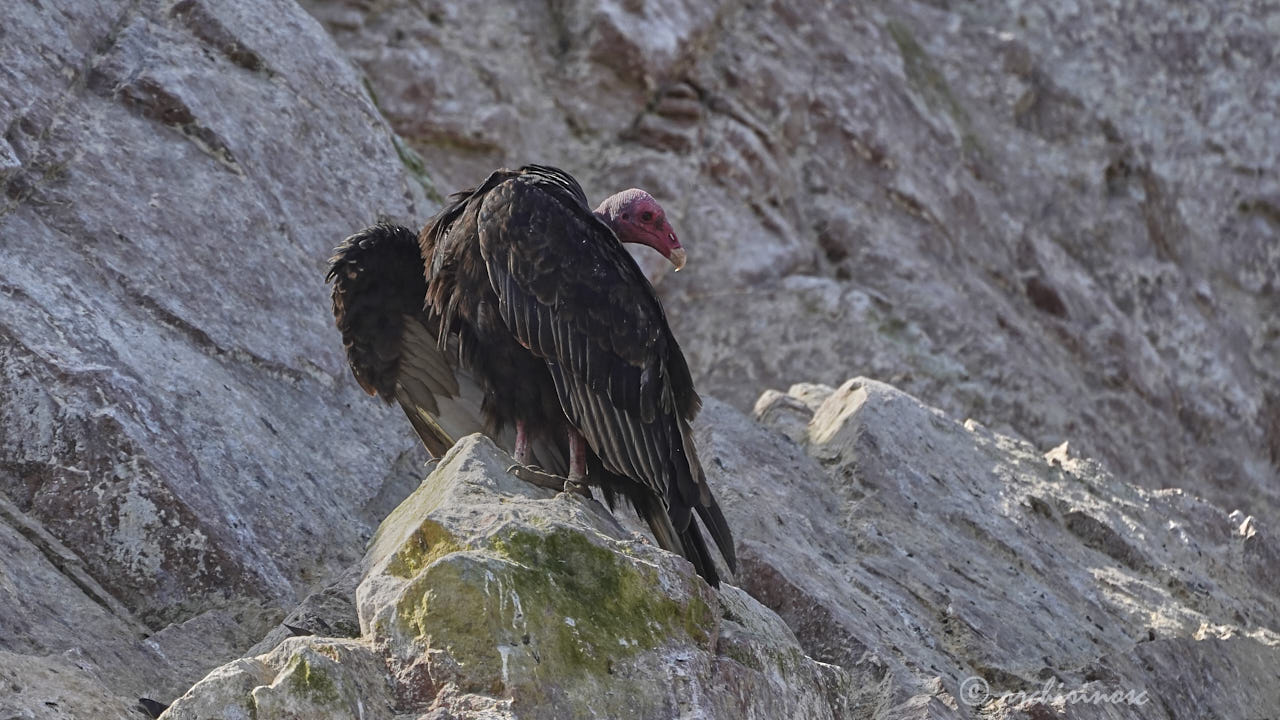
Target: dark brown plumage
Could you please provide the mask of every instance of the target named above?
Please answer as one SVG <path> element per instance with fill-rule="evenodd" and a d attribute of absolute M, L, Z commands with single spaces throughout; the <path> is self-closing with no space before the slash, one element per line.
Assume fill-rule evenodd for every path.
<path fill-rule="evenodd" d="M 417 238 L 411 230 L 381 223 L 348 237 L 336 250 L 326 279 L 334 285 L 332 293 L 333 311 L 355 379 L 367 393 L 399 403 L 432 456 L 441 457 L 460 436 L 483 431 L 497 438 L 497 428 L 485 424 L 481 411 L 483 391 L 468 372 L 458 366 L 446 349 L 439 346 L 437 326 L 423 307 L 426 285 Z"/>
<path fill-rule="evenodd" d="M 536 459 L 553 472 L 580 472 L 572 456 L 577 432 L 585 441 L 585 482 L 601 489 L 612 506 L 615 493 L 627 497 L 664 548 L 684 554 L 710 583 L 718 583 L 718 574 L 693 515 L 698 515 L 732 570 L 736 564 L 729 528 L 702 475 L 689 424 L 701 406 L 686 363 L 655 293 L 618 238 L 631 233 L 621 219 L 591 210 L 576 180 L 555 168 L 528 166 L 516 171 L 498 170 L 477 187 L 454 195 L 449 205 L 422 231 L 413 269 L 405 230 L 380 225 L 346 240 L 333 258 L 334 310 L 357 379 L 369 392 L 398 399 L 432 452 L 470 424 L 496 438 L 518 425 L 525 431 Z M 668 239 L 638 239 L 680 262 L 685 256 L 672 232 Z M 464 379 L 454 393 L 438 372 L 441 367 Z M 406 336 L 429 335 L 436 340 L 434 350 L 404 340 Z M 462 420 L 441 417 L 458 409 L 466 395 L 472 404 Z M 658 207 L 656 213 L 654 238 L 670 230 Z M 426 368 L 423 389 L 410 387 L 418 367 Z M 474 393 L 463 392 L 462 385 L 481 390 L 478 413 Z M 440 403 L 441 388 L 452 402 Z"/>

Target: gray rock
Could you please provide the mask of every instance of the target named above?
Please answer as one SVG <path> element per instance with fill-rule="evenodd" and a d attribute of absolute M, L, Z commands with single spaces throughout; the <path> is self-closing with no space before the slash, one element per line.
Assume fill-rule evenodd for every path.
<path fill-rule="evenodd" d="M 15 667 L 57 665 L 68 651 L 101 683 L 78 684 L 87 695 L 59 707 L 112 707 L 142 695 L 167 703 L 215 665 L 244 652 L 305 595 L 359 558 L 364 542 L 385 513 L 416 484 L 423 455 L 399 417 L 359 393 L 349 376 L 330 315 L 323 271 L 328 251 L 347 233 L 383 214 L 414 220 L 432 209 L 399 158 L 393 134 L 365 92 L 361 79 L 315 20 L 292 3 L 54 1 L 6 6 L 0 34 L 0 248 L 0 507 L 1 556 L 0 647 Z"/>
<path fill-rule="evenodd" d="M 128 699 L 120 697 L 117 682 L 92 661 L 73 651 L 60 655 L 41 656 L 0 651 L 0 712 L 3 717 L 27 720 L 78 720 L 82 718 L 102 718 L 106 720 L 137 720 L 141 717 Z"/>
<path fill-rule="evenodd" d="M 175 702 L 161 717 L 167 720 L 202 720 L 210 718 L 241 720 L 276 718 L 314 718 L 321 720 L 344 718 L 390 718 L 393 701 L 388 692 L 381 655 L 367 643 L 348 639 L 300 637 L 286 640 L 269 653 L 257 658 L 241 659 L 216 669 Z"/>
<path fill-rule="evenodd" d="M 812 658 L 854 668 L 873 656 L 885 666 L 896 696 L 921 693 L 937 676 L 948 693 L 988 717 L 1037 717 L 1020 701 L 1054 683 L 1044 705 L 1069 718 L 1178 718 L 1187 716 L 1264 717 L 1280 705 L 1275 683 L 1265 677 L 1280 655 L 1280 604 L 1271 586 L 1273 572 L 1256 559 L 1274 553 L 1278 542 L 1254 523 L 1179 490 L 1149 491 L 1124 482 L 1062 446 L 1044 456 L 1027 442 L 995 434 L 971 420 L 962 425 L 889 386 L 859 377 L 836 389 L 809 415 L 802 452 L 782 435 L 795 433 L 795 416 L 814 396 L 808 387 L 762 397 L 761 415 L 780 425 L 774 433 L 759 429 L 722 403 L 708 404 L 698 429 L 699 450 L 740 542 L 741 586 L 780 614 Z M 1145 705 L 1051 702 L 1070 693 L 1147 693 Z"/>

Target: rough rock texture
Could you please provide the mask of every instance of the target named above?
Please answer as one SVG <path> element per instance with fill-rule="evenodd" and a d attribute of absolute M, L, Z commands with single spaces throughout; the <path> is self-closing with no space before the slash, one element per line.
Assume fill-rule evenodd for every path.
<path fill-rule="evenodd" d="M 842 669 L 808 659 L 781 618 L 735 587 L 713 592 L 683 559 L 634 538 L 597 503 L 528 486 L 505 472 L 512 460 L 484 438 L 474 435 L 455 446 L 423 484 L 381 525 L 362 564 L 366 572 L 356 594 L 362 636 L 357 641 L 318 637 L 290 638 L 264 655 L 237 661 L 217 670 L 174 703 L 164 718 L 179 720 L 207 718 L 523 718 L 837 718 L 855 678 Z"/>
<path fill-rule="evenodd" d="M 117 694 L 171 699 L 219 662 L 247 649 L 313 586 L 355 561 L 376 524 L 416 484 L 422 457 L 406 428 L 352 385 L 329 316 L 322 271 L 328 251 L 343 235 L 383 212 L 413 218 L 430 211 L 396 151 L 393 136 L 352 69 L 318 23 L 290 1 L 258 3 L 46 0 L 5 5 L 0 28 L 0 353 L 0 594 L 0 667 L 21 669 L 35 657 L 97 677 Z M 85 717 L 65 704 L 18 701 L 47 717 Z M 21 697 L 29 685 L 20 677 L 12 691 Z"/>
<path fill-rule="evenodd" d="M 420 482 L 423 455 L 402 418 L 360 394 L 344 366 L 320 276 L 329 247 L 382 214 L 417 225 L 451 192 L 500 164 L 552 160 L 579 175 L 594 198 L 635 183 L 662 197 L 692 255 L 689 269 L 674 278 L 652 254 L 640 257 L 656 278 L 704 393 L 748 410 L 761 389 L 805 378 L 833 384 L 858 373 L 890 381 L 955 417 L 972 417 L 1043 452 L 1065 441 L 1112 472 L 1094 497 L 1118 515 L 1044 501 L 1039 521 L 1086 539 L 1087 555 L 1045 530 L 1077 595 L 1120 598 L 1112 575 L 1084 578 L 1119 535 L 1139 560 L 1121 605 L 1153 627 L 1157 640 L 1133 644 L 1097 637 L 1106 663 L 1059 670 L 1065 677 L 1102 679 L 1149 665 L 1164 681 L 1165 714 L 1178 718 L 1220 674 L 1177 679 L 1191 662 L 1244 673 L 1269 651 L 1253 628 L 1266 626 L 1280 556 L 1269 533 L 1280 518 L 1280 292 L 1276 7 L 1254 0 L 1182 4 L 1085 0 L 1050 8 L 996 0 L 881 3 L 658 0 L 559 0 L 543 3 L 308 0 L 305 10 L 286 0 L 30 0 L 0 10 L 0 545 L 0 717 L 138 717 L 137 697 L 169 702 L 212 668 L 242 654 L 267 655 L 294 631 L 341 637 L 334 652 L 364 658 L 352 597 L 372 529 Z M 809 656 L 884 677 L 874 707 L 946 714 L 960 672 L 979 671 L 998 690 L 1038 675 L 1027 655 L 997 651 L 990 618 L 965 654 L 932 650 L 922 672 L 903 657 L 942 640 L 876 635 L 831 587 L 857 579 L 860 598 L 894 597 L 896 575 L 872 576 L 855 564 L 858 547 L 894 541 L 890 518 L 854 514 L 812 524 L 819 555 L 774 568 L 754 564 L 742 581 L 787 620 Z M 814 385 L 762 405 L 768 422 L 833 466 L 856 468 L 859 458 L 831 460 L 810 436 L 809 415 L 825 394 Z M 1219 529 L 1187 536 L 1225 557 L 1186 564 L 1192 580 L 1137 528 L 1175 549 L 1183 527 Z M 744 549 L 777 541 L 752 506 L 729 510 L 744 527 Z M 845 477 L 838 486 L 793 488 L 802 498 L 827 494 L 831 507 L 861 508 Z M 937 629 L 935 585 L 913 586 L 917 627 Z M 1051 568 L 1035 544 L 993 535 L 1015 551 L 1008 564 Z M 812 470 L 801 451 L 759 444 L 718 455 L 722 462 L 774 452 Z M 1201 631 L 1164 638 L 1155 627 L 1192 622 L 1176 603 L 1213 621 Z M 1134 515 L 1164 512 L 1181 524 L 1161 530 Z M 1084 613 L 1112 632 L 1120 613 Z M 1129 485 L 1189 491 L 1145 495 Z M 885 629 L 902 618 L 868 611 Z M 700 430 L 723 447 L 711 418 Z M 757 493 L 780 493 L 772 474 Z M 1078 620 L 1082 600 L 1062 600 Z"/>
<path fill-rule="evenodd" d="M 960 417 L 972 417 L 1045 450 L 1068 440 L 1121 475 L 1149 487 L 1188 487 L 1229 508 L 1280 516 L 1280 165 L 1280 87 L 1274 80 L 1280 7 L 1257 0 L 1181 4 L 1084 0 L 1062 6 L 1001 0 L 865 3 L 836 1 L 574 0 L 526 4 L 480 2 L 307 0 L 308 6 L 366 73 L 389 122 L 423 158 L 442 192 L 473 184 L 496 164 L 549 158 L 579 174 L 592 198 L 637 183 L 663 200 L 690 252 L 688 270 L 662 284 L 668 309 L 703 390 L 747 410 L 762 388 L 809 378 L 835 383 L 857 373 L 886 380 Z"/>
<path fill-rule="evenodd" d="M 602 718 L 964 718 L 1262 718 L 1280 709 L 1280 564 L 1275 530 L 1179 491 L 1148 491 L 1123 482 L 1062 446 L 1043 456 L 1027 443 L 956 421 L 883 383 L 855 378 L 836 390 L 813 385 L 764 395 L 757 407 L 764 426 L 713 400 L 696 428 L 712 484 L 737 534 L 742 573 L 717 593 L 698 580 L 688 563 L 626 532 L 597 504 L 523 485 L 504 472 L 511 459 L 478 435 L 461 442 L 379 529 L 364 560 L 356 599 L 359 639 L 294 638 L 217 670 L 175 703 L 166 718 L 252 717 Z M 1117 701 L 1072 703 L 1070 692 Z"/>
<path fill-rule="evenodd" d="M 859 377 L 834 390 L 809 385 L 763 395 L 755 409 L 764 424 L 799 440 L 802 448 L 762 430 L 720 403 L 709 406 L 699 428 L 699 448 L 740 540 L 741 586 L 781 615 L 813 658 L 848 667 L 870 653 L 882 660 L 890 684 L 914 693 L 920 680 L 939 675 L 948 693 L 992 717 L 1270 718 L 1280 707 L 1274 671 L 1280 659 L 1280 547 L 1274 527 L 1220 508 L 1181 490 L 1147 490 L 1128 484 L 1063 445 L 1043 455 L 1027 442 L 995 434 L 970 419 L 962 425 L 890 386 Z M 1064 692 L 1146 691 L 1150 702 L 1141 706 L 1065 704 L 1019 714 L 1002 694 L 1040 691 L 1052 680 Z M 760 513 L 760 507 L 786 508 L 788 512 Z"/>

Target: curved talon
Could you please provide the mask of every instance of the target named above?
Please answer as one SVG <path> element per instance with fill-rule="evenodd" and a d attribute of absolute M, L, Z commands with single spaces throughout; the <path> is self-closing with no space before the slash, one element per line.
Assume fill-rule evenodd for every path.
<path fill-rule="evenodd" d="M 588 499 L 593 499 L 590 489 L 586 484 L 570 479 L 566 479 L 563 484 L 562 492 L 569 493 L 576 493 Z"/>
<path fill-rule="evenodd" d="M 524 481 L 536 486 L 556 491 L 560 491 L 564 488 L 565 478 L 547 473 L 533 467 L 515 463 L 507 468 L 507 472 Z"/>

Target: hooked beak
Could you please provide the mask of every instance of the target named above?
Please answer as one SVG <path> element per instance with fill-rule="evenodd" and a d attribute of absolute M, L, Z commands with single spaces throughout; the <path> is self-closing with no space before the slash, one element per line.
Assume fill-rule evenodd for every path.
<path fill-rule="evenodd" d="M 673 265 L 676 272 L 679 272 L 684 266 L 686 262 L 686 252 L 681 246 L 672 250 L 668 258 Z"/>
<path fill-rule="evenodd" d="M 673 233 L 669 233 L 669 238 L 670 242 L 673 247 L 667 257 L 674 267 L 677 273 L 685 266 L 686 260 L 686 252 Z"/>

